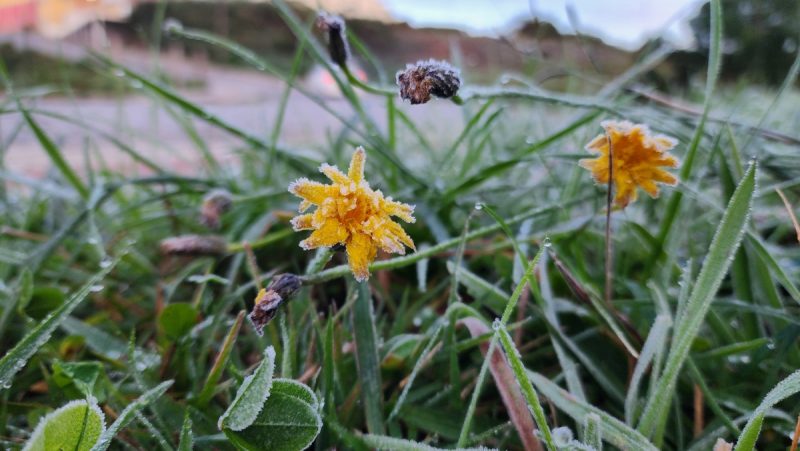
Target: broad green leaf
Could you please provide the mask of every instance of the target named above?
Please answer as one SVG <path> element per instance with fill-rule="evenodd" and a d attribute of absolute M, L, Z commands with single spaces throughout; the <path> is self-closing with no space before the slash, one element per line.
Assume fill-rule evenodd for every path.
<path fill-rule="evenodd" d="M 83 397 L 87 397 L 94 396 L 99 402 L 103 402 L 105 398 L 105 391 L 100 383 L 106 378 L 104 368 L 102 364 L 96 361 L 89 361 L 85 362 L 55 362 L 53 365 L 53 372 L 52 377 L 55 384 L 62 388 L 71 388 L 74 393 L 75 389 Z"/>
<path fill-rule="evenodd" d="M 748 421 L 738 439 L 734 451 L 750 451 L 754 449 L 754 446 L 760 432 L 764 417 L 767 411 L 776 404 L 800 391 L 800 371 L 795 371 L 776 385 L 765 397 L 752 413 L 752 417 Z"/>
<path fill-rule="evenodd" d="M 657 451 L 656 447 L 641 434 L 610 415 L 584 402 L 578 400 L 568 392 L 564 390 L 544 376 L 538 373 L 527 371 L 528 376 L 541 395 L 549 400 L 558 408 L 574 419 L 578 423 L 582 424 L 586 422 L 589 416 L 593 414 L 599 417 L 599 427 L 603 440 L 621 449 L 642 451 L 647 450 Z"/>
<path fill-rule="evenodd" d="M 24 367 L 30 357 L 43 345 L 48 341 L 52 333 L 58 326 L 95 288 L 115 266 L 118 261 L 117 259 L 92 277 L 62 305 L 53 311 L 14 346 L 0 361 L 0 390 L 8 388 L 14 375 Z"/>
<path fill-rule="evenodd" d="M 637 429 L 647 436 L 656 437 L 656 443 L 660 442 L 659 437 L 662 433 L 671 404 L 674 389 L 682 367 L 688 355 L 692 343 L 697 335 L 719 287 L 729 268 L 743 237 L 751 210 L 756 181 L 757 166 L 754 161 L 750 166 L 733 195 L 713 238 L 710 248 L 683 312 L 675 327 L 674 337 L 662 376 L 647 403 Z"/>
<path fill-rule="evenodd" d="M 120 414 L 116 421 L 106 430 L 102 434 L 96 444 L 92 447 L 91 451 L 105 451 L 110 445 L 113 439 L 136 415 L 143 408 L 159 399 L 173 383 L 173 380 L 168 380 L 149 390 L 143 394 L 136 400 L 129 404 Z"/>
<path fill-rule="evenodd" d="M 53 286 L 37 286 L 32 292 L 29 301 L 24 308 L 24 313 L 32 318 L 36 320 L 41 320 L 64 303 L 66 297 L 60 288 Z"/>
<path fill-rule="evenodd" d="M 159 326 L 167 339 L 172 342 L 176 341 L 188 333 L 196 323 L 199 311 L 190 304 L 186 303 L 173 303 L 165 307 L 159 316 Z"/>
<path fill-rule="evenodd" d="M 270 395 L 270 391 L 273 380 L 273 375 L 275 364 L 275 352 L 274 347 L 270 346 L 264 351 L 264 358 L 254 373 L 245 378 L 238 390 L 235 398 L 229 407 L 218 420 L 218 426 L 220 430 L 229 429 L 235 431 L 240 431 L 251 425 L 262 410 L 265 402 Z"/>
<path fill-rule="evenodd" d="M 223 429 L 224 433 L 234 445 L 243 450 L 296 451 L 306 449 L 315 439 L 322 427 L 322 421 L 318 410 L 319 404 L 313 392 L 306 386 L 293 380 L 283 379 L 275 379 L 268 397 L 257 417 L 248 427 L 239 431 L 234 431 L 228 428 Z"/>
<path fill-rule="evenodd" d="M 105 431 L 105 422 L 103 413 L 92 398 L 91 403 L 84 400 L 72 401 L 41 419 L 22 451 L 51 451 L 64 450 L 89 451 Z"/>

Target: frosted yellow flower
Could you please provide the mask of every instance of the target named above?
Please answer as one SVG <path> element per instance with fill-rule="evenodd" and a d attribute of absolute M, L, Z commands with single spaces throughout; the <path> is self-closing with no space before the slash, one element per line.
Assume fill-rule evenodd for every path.
<path fill-rule="evenodd" d="M 414 223 L 413 206 L 395 201 L 390 197 L 386 197 L 378 190 L 372 190 L 364 178 L 365 150 L 359 146 L 353 155 L 347 175 L 334 166 L 323 164 L 319 170 L 334 183 L 327 185 L 302 178 L 290 184 L 289 191 L 303 199 L 298 207 L 301 214 L 313 205 L 318 206 L 313 212 L 296 216 L 291 221 L 294 230 L 314 230 L 308 238 L 300 242 L 300 246 L 306 250 L 343 244 L 346 248 L 350 268 L 357 280 L 362 281 L 369 278 L 368 266 L 374 260 L 379 248 L 389 253 L 405 254 L 405 246 L 415 250 L 414 243 L 399 224 L 390 217 L 395 216 L 409 223 Z"/>
<path fill-rule="evenodd" d="M 598 184 L 609 184 L 609 140 L 612 146 L 613 182 L 616 191 L 614 202 L 616 207 L 623 208 L 637 199 L 637 187 L 640 187 L 652 197 L 657 197 L 659 192 L 658 182 L 674 186 L 678 179 L 661 167 L 676 168 L 679 164 L 678 160 L 668 152 L 677 144 L 676 140 L 668 136 L 652 134 L 646 125 L 632 123 L 628 121 L 605 121 L 601 123 L 605 130 L 604 134 L 599 135 L 585 146 L 588 151 L 601 154 L 596 158 L 580 160 L 579 164 L 592 172 L 593 177 Z"/>

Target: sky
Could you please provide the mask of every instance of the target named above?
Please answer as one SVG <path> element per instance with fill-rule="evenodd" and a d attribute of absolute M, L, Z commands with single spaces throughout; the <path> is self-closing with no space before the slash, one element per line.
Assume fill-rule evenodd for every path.
<path fill-rule="evenodd" d="M 598 37 L 609 44 L 631 50 L 638 49 L 649 38 L 661 35 L 678 47 L 689 47 L 694 43 L 688 21 L 705 1 L 701 0 L 382 0 L 386 7 L 398 18 L 416 26 L 434 26 L 460 28 L 472 34 L 485 35 L 498 35 L 524 20 L 529 20 L 535 17 L 553 23 L 561 33 L 574 33 L 576 27 L 580 33 Z M 569 18 L 568 10 L 574 11 L 573 22 Z"/>

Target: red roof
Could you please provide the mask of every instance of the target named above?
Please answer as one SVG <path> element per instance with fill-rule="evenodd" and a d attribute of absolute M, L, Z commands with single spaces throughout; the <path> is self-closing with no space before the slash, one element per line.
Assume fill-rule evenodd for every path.
<path fill-rule="evenodd" d="M 0 0 L 0 34 L 8 34 L 20 31 L 27 27 L 36 25 L 36 0 L 18 0 L 4 1 Z"/>

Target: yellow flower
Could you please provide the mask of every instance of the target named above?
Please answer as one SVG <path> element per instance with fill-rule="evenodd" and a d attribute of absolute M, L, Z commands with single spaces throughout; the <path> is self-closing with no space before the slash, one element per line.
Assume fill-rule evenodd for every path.
<path fill-rule="evenodd" d="M 368 266 L 374 260 L 379 248 L 389 253 L 405 254 L 405 246 L 415 250 L 414 243 L 398 223 L 394 222 L 391 217 L 395 216 L 409 223 L 414 223 L 413 206 L 395 201 L 390 197 L 384 197 L 380 190 L 372 190 L 364 179 L 365 151 L 359 146 L 353 155 L 347 175 L 337 168 L 324 163 L 319 170 L 334 183 L 327 185 L 302 178 L 290 184 L 289 191 L 303 199 L 298 207 L 301 214 L 313 205 L 318 206 L 313 212 L 296 216 L 290 221 L 295 231 L 314 230 L 308 238 L 300 242 L 300 246 L 306 250 L 343 244 L 346 248 L 350 268 L 357 280 L 362 281 L 369 278 Z"/>
<path fill-rule="evenodd" d="M 658 182 L 674 186 L 677 182 L 677 178 L 660 167 L 676 168 L 679 164 L 678 160 L 667 152 L 677 144 L 676 140 L 668 136 L 651 134 L 647 126 L 626 121 L 605 121 L 601 123 L 605 130 L 604 134 L 599 135 L 585 146 L 588 151 L 601 154 L 597 158 L 580 160 L 579 164 L 592 172 L 594 180 L 601 184 L 609 184 L 609 140 L 611 144 L 613 167 L 613 182 L 616 192 L 614 203 L 616 207 L 623 208 L 637 199 L 637 187 L 640 187 L 652 197 L 657 197 L 659 192 Z"/>

